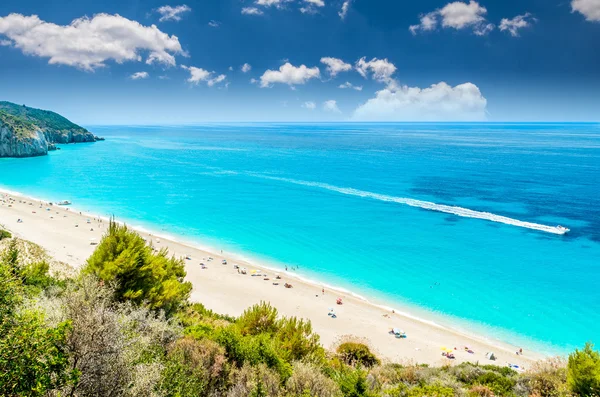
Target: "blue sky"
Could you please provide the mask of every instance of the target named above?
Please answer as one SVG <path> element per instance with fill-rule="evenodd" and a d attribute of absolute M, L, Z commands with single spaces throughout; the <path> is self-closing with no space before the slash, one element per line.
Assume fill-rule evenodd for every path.
<path fill-rule="evenodd" d="M 3 0 L 0 6 L 0 99 L 55 110 L 82 124 L 149 124 L 218 121 L 357 121 L 381 120 L 600 121 L 600 0 L 489 0 L 456 2 L 437 0 L 406 1 L 388 0 L 209 0 L 173 2 L 128 0 L 110 1 L 71 0 L 66 1 Z"/>

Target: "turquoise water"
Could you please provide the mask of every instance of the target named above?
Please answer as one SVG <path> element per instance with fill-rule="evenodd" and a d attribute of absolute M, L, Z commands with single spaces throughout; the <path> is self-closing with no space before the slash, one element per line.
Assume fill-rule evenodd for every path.
<path fill-rule="evenodd" d="M 396 307 L 402 305 L 415 315 L 427 317 L 439 323 L 552 352 L 564 352 L 600 337 L 600 126 L 596 124 L 236 124 L 177 127 L 91 127 L 92 131 L 107 138 L 105 142 L 66 146 L 46 157 L 26 159 L 0 159 L 0 187 L 51 200 L 70 199 L 76 208 L 106 215 L 113 214 L 131 223 L 282 266 L 298 266 L 298 274 L 351 290 L 375 301 Z M 565 225 L 573 230 L 566 235 L 498 222 L 499 216 L 546 226 Z M 441 213 L 422 201 L 458 207 Z M 468 210 L 487 212 L 482 219 L 455 215 L 473 215 Z"/>

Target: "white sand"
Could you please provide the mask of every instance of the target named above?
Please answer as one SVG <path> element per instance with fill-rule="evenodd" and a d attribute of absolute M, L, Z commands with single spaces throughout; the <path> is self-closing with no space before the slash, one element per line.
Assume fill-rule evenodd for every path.
<path fill-rule="evenodd" d="M 264 269 L 271 279 L 267 282 L 261 277 L 252 277 L 249 272 L 254 269 L 261 270 L 260 266 L 229 258 L 228 265 L 221 265 L 222 255 L 201 250 L 178 242 L 139 232 L 157 248 L 167 247 L 171 253 L 182 257 L 190 255 L 191 260 L 186 260 L 187 279 L 193 283 L 192 300 L 201 302 L 208 308 L 220 313 L 237 316 L 250 306 L 261 301 L 268 301 L 278 309 L 280 314 L 310 319 L 324 346 L 329 349 L 341 336 L 350 335 L 368 339 L 371 345 L 382 358 L 400 362 L 415 362 L 437 365 L 467 361 L 503 365 L 510 363 L 528 367 L 532 362 L 544 357 L 523 346 L 524 354 L 519 356 L 514 353 L 520 348 L 497 342 L 489 342 L 483 337 L 470 336 L 423 321 L 391 312 L 347 294 L 326 290 L 322 296 L 322 286 L 305 282 L 286 272 L 281 272 L 282 280 L 275 280 L 275 272 Z M 76 267 L 82 266 L 96 247 L 90 244 L 92 238 L 99 242 L 109 223 L 78 212 L 69 207 L 50 206 L 42 202 L 10 193 L 0 193 L 0 224 L 18 237 L 35 242 L 45 248 L 50 256 Z M 409 336 L 405 339 L 397 339 L 387 333 L 393 326 L 403 329 Z M 442 347 L 455 348 L 456 360 L 448 360 L 442 356 Z M 248 270 L 248 275 L 240 275 L 233 267 L 234 263 Z M 492 350 L 498 358 L 495 362 L 486 359 L 485 354 Z M 327 314 L 332 306 L 338 316 L 334 319 L 330 318 Z M 464 351 L 464 346 L 469 346 L 476 354 L 470 354 Z M 286 281 L 294 285 L 292 289 L 283 288 Z M 335 305 L 338 297 L 343 298 L 343 305 Z M 201 269 L 200 262 L 207 264 L 207 269 Z M 207 257 L 214 257 L 213 261 L 207 261 Z M 279 282 L 278 286 L 272 285 L 275 281 Z"/>

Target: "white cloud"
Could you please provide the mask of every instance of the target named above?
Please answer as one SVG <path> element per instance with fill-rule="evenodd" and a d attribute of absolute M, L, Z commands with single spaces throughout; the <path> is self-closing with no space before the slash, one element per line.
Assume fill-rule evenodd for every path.
<path fill-rule="evenodd" d="M 326 100 L 323 105 L 323 109 L 328 112 L 337 113 L 341 113 L 341 111 L 338 106 L 336 100 Z"/>
<path fill-rule="evenodd" d="M 600 0 L 572 0 L 571 4 L 573 12 L 578 12 L 585 16 L 586 20 L 594 22 L 600 22 Z"/>
<path fill-rule="evenodd" d="M 327 66 L 327 69 L 331 76 L 334 77 L 341 72 L 351 71 L 352 65 L 346 63 L 340 59 L 329 57 L 324 57 L 319 61 Z"/>
<path fill-rule="evenodd" d="M 243 73 L 248 73 L 252 68 L 252 66 L 248 63 L 244 63 L 240 68 Z"/>
<path fill-rule="evenodd" d="M 225 80 L 226 76 L 222 74 L 216 77 L 212 77 L 214 73 L 201 68 L 190 66 L 182 65 L 181 68 L 186 70 L 190 73 L 190 77 L 186 80 L 190 83 L 197 85 L 202 82 L 206 82 L 209 87 L 211 87 Z"/>
<path fill-rule="evenodd" d="M 214 20 L 212 20 L 208 22 L 208 26 L 215 28 L 217 28 L 221 26 L 221 22 Z"/>
<path fill-rule="evenodd" d="M 274 6 L 278 8 L 282 7 L 286 2 L 291 1 L 292 0 L 256 0 L 256 4 L 262 6 L 269 7 Z"/>
<path fill-rule="evenodd" d="M 374 58 L 370 61 L 366 61 L 366 57 L 363 57 L 357 61 L 356 65 L 356 69 L 363 77 L 367 78 L 370 71 L 374 80 L 382 82 L 388 82 L 397 69 L 394 64 L 390 62 L 386 59 L 380 59 Z"/>
<path fill-rule="evenodd" d="M 315 14 L 318 12 L 316 7 L 324 7 L 325 5 L 324 1 L 322 0 L 304 0 L 304 2 L 309 4 L 305 7 L 301 7 L 300 10 L 302 13 Z"/>
<path fill-rule="evenodd" d="M 311 101 L 308 101 L 304 103 L 303 102 L 302 107 L 310 110 L 314 110 L 316 109 L 316 105 L 315 102 Z"/>
<path fill-rule="evenodd" d="M 291 86 L 299 84 L 304 84 L 311 79 L 320 77 L 320 71 L 318 67 L 309 68 L 304 65 L 297 67 L 287 62 L 278 69 L 280 70 L 266 70 L 260 79 L 261 87 L 268 87 L 272 84 L 277 83 L 287 84 Z"/>
<path fill-rule="evenodd" d="M 353 0 L 345 0 L 342 5 L 340 12 L 338 12 L 338 14 L 343 21 L 346 17 L 350 8 L 352 1 Z"/>
<path fill-rule="evenodd" d="M 420 23 L 417 25 L 412 25 L 408 28 L 414 35 L 421 31 L 430 31 L 436 29 L 440 21 L 443 28 L 452 28 L 458 30 L 470 28 L 477 35 L 485 35 L 494 29 L 494 25 L 487 22 L 485 16 L 488 10 L 476 1 L 471 0 L 468 4 L 461 1 L 457 1 L 449 3 L 442 8 L 429 13 L 425 14 L 420 17 Z"/>
<path fill-rule="evenodd" d="M 511 36 L 515 37 L 519 36 L 519 30 L 527 27 L 531 26 L 531 21 L 536 21 L 531 16 L 530 12 L 525 14 L 516 16 L 511 19 L 503 18 L 498 28 L 502 31 L 508 31 L 511 35 Z"/>
<path fill-rule="evenodd" d="M 394 82 L 384 89 L 377 92 L 376 96 L 357 108 L 352 119 L 364 121 L 478 121 L 485 120 L 487 101 L 483 96 L 477 86 L 471 83 L 465 83 L 452 87 L 443 81 L 428 88 L 422 89 L 417 87 L 399 86 Z"/>
<path fill-rule="evenodd" d="M 160 22 L 167 21 L 179 21 L 183 18 L 180 16 L 184 13 L 191 11 L 191 8 L 184 4 L 185 5 L 179 5 L 174 7 L 167 5 L 160 7 L 155 10 L 161 15 Z"/>
<path fill-rule="evenodd" d="M 163 33 L 154 25 L 148 27 L 118 15 L 98 14 L 92 18 L 84 17 L 74 20 L 68 25 L 59 25 L 43 21 L 37 15 L 27 16 L 13 13 L 5 17 L 0 17 L 0 35 L 6 36 L 10 41 L 10 45 L 21 50 L 24 54 L 48 58 L 50 64 L 62 64 L 90 71 L 106 65 L 106 61 L 112 60 L 118 63 L 143 60 L 140 52 L 145 51 L 149 53 L 146 63 L 162 63 L 170 67 L 176 64 L 174 55 L 179 54 L 186 55 L 181 46 L 177 37 Z"/>
<path fill-rule="evenodd" d="M 226 78 L 226 75 L 222 74 L 214 78 L 208 80 L 207 83 L 208 86 L 211 87 L 216 84 L 223 82 Z"/>
<path fill-rule="evenodd" d="M 347 82 L 345 83 L 340 85 L 338 88 L 343 89 L 353 89 L 357 91 L 362 91 L 363 87 L 361 86 L 356 86 L 349 82 Z"/>
<path fill-rule="evenodd" d="M 130 77 L 132 80 L 145 79 L 149 77 L 149 75 L 148 73 L 144 71 L 145 72 L 137 72 L 131 75 Z"/>
<path fill-rule="evenodd" d="M 263 15 L 264 13 L 263 11 L 255 7 L 244 7 L 243 9 L 242 7 L 241 13 L 245 15 Z"/>

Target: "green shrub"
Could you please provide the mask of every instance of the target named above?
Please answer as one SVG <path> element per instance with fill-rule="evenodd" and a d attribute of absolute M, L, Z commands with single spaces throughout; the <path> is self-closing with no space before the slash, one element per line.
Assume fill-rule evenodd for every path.
<path fill-rule="evenodd" d="M 177 340 L 170 347 L 168 352 L 160 386 L 165 396 L 192 397 L 215 394 L 219 394 L 226 389 L 229 372 L 229 365 L 225 357 L 225 349 L 212 341 L 208 340 L 198 341 L 189 337 Z"/>
<path fill-rule="evenodd" d="M 313 365 L 298 362 L 293 365 L 293 375 L 287 380 L 286 385 L 287 396 L 292 397 L 294 396 L 299 397 L 303 396 L 318 397 L 332 397 L 339 396 L 341 392 L 335 382 L 322 373 L 320 369 Z"/>
<path fill-rule="evenodd" d="M 262 302 L 245 310 L 236 322 L 240 330 L 243 335 L 256 335 L 264 333 L 269 334 L 273 334 L 278 330 L 277 313 L 277 309 L 268 304 L 270 303 Z"/>
<path fill-rule="evenodd" d="M 425 396 L 430 397 L 454 397 L 454 389 L 434 384 L 435 385 L 428 385 L 413 387 L 409 389 L 406 395 L 408 397 L 421 397 Z"/>
<path fill-rule="evenodd" d="M 311 322 L 293 317 L 291 318 L 284 318 L 278 321 L 277 326 L 278 330 L 274 338 L 285 359 L 289 362 L 299 360 L 307 360 L 315 362 L 323 362 L 325 357 L 325 352 L 320 343 L 320 338 L 318 334 L 313 333 Z"/>
<path fill-rule="evenodd" d="M 565 397 L 569 395 L 567 384 L 567 373 L 566 364 L 564 360 L 560 358 L 553 358 L 533 364 L 529 371 L 519 379 L 518 383 L 523 385 L 529 395 L 549 397 Z"/>
<path fill-rule="evenodd" d="M 351 367 L 343 367 L 334 373 L 334 379 L 338 385 L 344 397 L 366 397 L 370 396 L 367 380 L 367 372 L 361 368 L 356 369 Z"/>
<path fill-rule="evenodd" d="M 121 226 L 111 220 L 108 231 L 88 261 L 84 271 L 95 275 L 104 281 L 117 282 L 116 294 L 121 301 L 129 300 L 137 304 L 148 304 L 151 309 L 164 310 L 169 316 L 186 303 L 192 288 L 191 283 L 183 281 L 186 274 L 182 260 L 167 257 L 168 252 L 165 248 L 156 254 L 137 233 L 128 229 L 125 225 Z"/>
<path fill-rule="evenodd" d="M 576 349 L 575 352 L 569 355 L 567 370 L 567 382 L 571 391 L 581 396 L 587 397 L 590 396 L 600 396 L 600 352 L 593 350 L 594 344 L 587 342 L 583 350 Z"/>
<path fill-rule="evenodd" d="M 4 240 L 2 239 L 7 239 L 12 237 L 11 233 L 5 230 L 1 229 L 0 230 L 0 241 Z"/>
<path fill-rule="evenodd" d="M 487 386 L 496 394 L 502 396 L 508 396 L 513 394 L 513 389 L 516 384 L 516 380 L 512 378 L 506 377 L 496 372 L 492 371 L 488 371 L 477 378 L 475 382 L 477 384 Z"/>
<path fill-rule="evenodd" d="M 337 347 L 336 351 L 343 361 L 349 365 L 361 365 L 367 367 L 372 367 L 379 364 L 380 362 L 376 355 L 371 352 L 368 346 L 362 343 L 354 342 L 344 342 Z"/>

